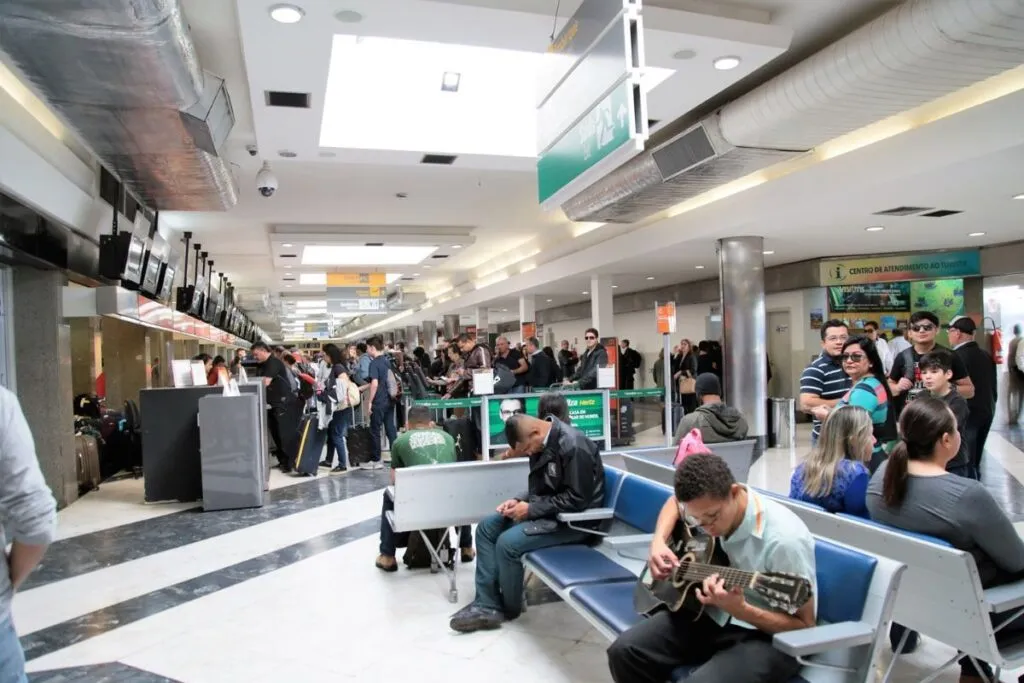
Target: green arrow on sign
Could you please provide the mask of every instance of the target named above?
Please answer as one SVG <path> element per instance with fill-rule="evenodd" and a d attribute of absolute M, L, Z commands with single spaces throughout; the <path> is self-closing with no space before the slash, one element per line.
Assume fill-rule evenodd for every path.
<path fill-rule="evenodd" d="M 632 85 L 628 80 L 616 87 L 558 140 L 537 162 L 539 202 L 543 203 L 590 168 L 633 139 L 633 132 L 629 114 L 629 99 L 632 93 Z"/>

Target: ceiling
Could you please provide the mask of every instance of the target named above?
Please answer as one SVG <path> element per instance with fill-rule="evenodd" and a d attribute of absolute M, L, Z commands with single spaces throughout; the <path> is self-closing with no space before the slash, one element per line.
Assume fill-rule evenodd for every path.
<path fill-rule="evenodd" d="M 324 294 L 322 286 L 299 286 L 294 274 L 325 271 L 323 267 L 305 268 L 280 258 L 285 236 L 299 247 L 320 242 L 349 243 L 370 234 L 415 236 L 449 246 L 457 236 L 463 247 L 442 261 L 403 268 L 327 268 L 336 271 L 377 270 L 413 278 L 398 281 L 407 289 L 432 293 L 500 271 L 504 264 L 535 256 L 538 263 L 570 259 L 630 234 L 633 226 L 606 226 L 596 230 L 568 223 L 560 212 L 543 213 L 537 204 L 534 159 L 507 153 L 474 154 L 455 149 L 380 149 L 352 134 L 342 147 L 320 147 L 335 34 L 441 43 L 538 53 L 546 47 L 554 24 L 560 28 L 580 0 L 562 0 L 557 23 L 552 0 L 295 0 L 306 11 L 302 22 L 285 26 L 270 20 L 265 3 L 183 0 L 203 67 L 226 78 L 238 120 L 225 150 L 241 186 L 239 205 L 227 213 L 182 213 L 161 215 L 170 227 L 190 231 L 238 288 L 276 300 Z M 650 95 L 650 116 L 665 124 L 724 92 L 750 87 L 763 73 L 894 5 L 893 0 L 648 0 L 644 12 L 647 65 L 673 71 Z M 686 280 L 698 262 L 713 266 L 713 252 L 691 244 L 678 259 L 663 248 L 610 265 L 596 260 L 591 269 L 542 284 L 519 287 L 544 296 L 538 307 L 583 299 L 591 271 L 613 274 L 620 293 L 650 288 L 649 274 L 656 274 L 659 283 Z M 353 59 L 349 71 L 373 71 L 357 91 L 333 93 L 342 106 L 327 112 L 331 122 L 340 117 L 369 126 L 378 118 L 391 127 L 417 128 L 422 99 L 403 99 L 399 88 L 389 88 L 397 73 Z M 265 90 L 310 92 L 310 109 L 284 109 L 266 106 Z M 493 87 L 462 112 L 454 111 L 455 128 L 480 129 L 481 101 L 502 96 Z M 280 186 L 274 198 L 262 198 L 253 181 L 264 159 L 270 161 Z M 458 153 L 452 166 L 430 166 L 419 163 L 424 153 Z M 741 56 L 741 66 L 731 71 L 715 71 L 710 60 L 726 54 Z M 342 9 L 361 14 L 358 24 L 343 23 L 334 16 Z M 273 332 L 274 310 L 254 316 Z M 457 67 L 466 72 L 468 94 L 474 67 L 472 60 Z M 692 59 L 673 59 L 679 49 L 697 52 Z M 440 79 L 430 71 L 424 78 Z"/>

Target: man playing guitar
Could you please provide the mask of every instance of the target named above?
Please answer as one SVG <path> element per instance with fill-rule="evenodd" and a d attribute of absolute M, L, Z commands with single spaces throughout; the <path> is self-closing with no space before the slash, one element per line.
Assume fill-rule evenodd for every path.
<path fill-rule="evenodd" d="M 696 587 L 695 596 L 704 610 L 696 619 L 693 611 L 661 609 L 619 636 L 608 650 L 610 672 L 616 683 L 664 683 L 678 666 L 697 667 L 687 679 L 688 683 L 787 683 L 801 668 L 799 662 L 772 647 L 772 634 L 815 626 L 816 615 L 814 539 L 802 521 L 787 508 L 737 483 L 723 459 L 711 454 L 694 454 L 682 461 L 675 475 L 675 495 L 667 501 L 659 516 L 647 563 L 654 580 L 665 580 L 681 562 L 669 547 L 681 521 L 689 527 L 699 526 L 717 542 L 732 567 L 750 572 L 781 572 L 809 579 L 813 596 L 795 609 L 793 615 L 773 610 L 759 595 L 749 589 L 727 588 L 719 574 L 712 574 Z"/>

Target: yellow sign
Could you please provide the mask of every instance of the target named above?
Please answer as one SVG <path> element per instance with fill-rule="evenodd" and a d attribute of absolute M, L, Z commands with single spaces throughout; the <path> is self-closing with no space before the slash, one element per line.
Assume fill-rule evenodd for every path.
<path fill-rule="evenodd" d="M 326 284 L 329 287 L 386 287 L 386 274 L 382 273 L 328 273 Z"/>

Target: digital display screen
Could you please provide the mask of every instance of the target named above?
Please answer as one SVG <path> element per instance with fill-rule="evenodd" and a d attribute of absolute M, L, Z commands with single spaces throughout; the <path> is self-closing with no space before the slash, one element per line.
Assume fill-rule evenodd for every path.
<path fill-rule="evenodd" d="M 177 270 L 172 266 L 168 264 L 164 266 L 162 278 L 159 287 L 158 298 L 168 302 L 171 296 L 174 279 Z"/>
<path fill-rule="evenodd" d="M 128 281 L 137 285 L 141 283 L 142 277 L 143 260 L 145 253 L 145 241 L 137 235 L 132 235 L 131 239 L 129 243 L 128 252 L 124 268 L 122 280 Z"/>
<path fill-rule="evenodd" d="M 828 287 L 829 309 L 834 313 L 910 312 L 911 308 L 911 282 L 881 282 L 876 283 L 834 286 Z"/>
<path fill-rule="evenodd" d="M 145 269 L 141 285 L 141 289 L 145 292 L 155 296 L 158 288 L 162 263 L 158 258 L 153 255 L 151 250 L 146 257 L 145 262 Z"/>

